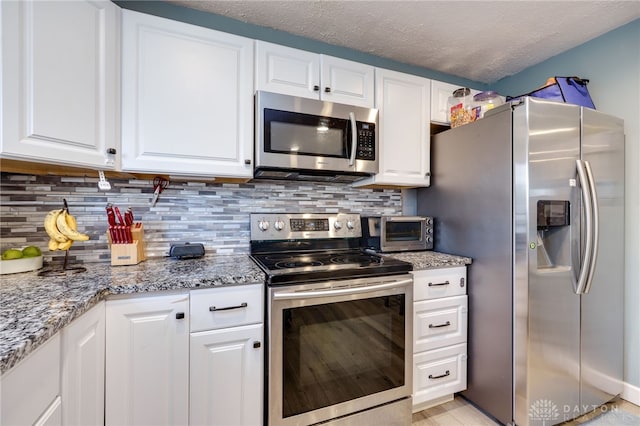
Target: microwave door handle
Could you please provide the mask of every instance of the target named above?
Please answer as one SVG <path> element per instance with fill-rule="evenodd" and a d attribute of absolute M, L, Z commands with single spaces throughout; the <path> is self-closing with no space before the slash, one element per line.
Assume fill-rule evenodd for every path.
<path fill-rule="evenodd" d="M 351 125 L 351 148 L 349 162 L 349 166 L 353 166 L 355 162 L 356 151 L 357 143 L 357 134 L 356 121 L 354 112 L 349 112 L 349 118 Z"/>

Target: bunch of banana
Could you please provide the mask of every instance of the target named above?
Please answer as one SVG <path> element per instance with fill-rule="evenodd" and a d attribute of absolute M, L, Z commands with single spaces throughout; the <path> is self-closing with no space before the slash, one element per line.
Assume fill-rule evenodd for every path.
<path fill-rule="evenodd" d="M 74 241 L 86 241 L 90 237 L 77 231 L 77 223 L 75 217 L 68 213 L 67 209 L 57 209 L 49 212 L 45 218 L 44 223 L 44 227 L 47 233 L 51 237 L 48 246 L 50 251 L 61 250 L 69 250 Z"/>

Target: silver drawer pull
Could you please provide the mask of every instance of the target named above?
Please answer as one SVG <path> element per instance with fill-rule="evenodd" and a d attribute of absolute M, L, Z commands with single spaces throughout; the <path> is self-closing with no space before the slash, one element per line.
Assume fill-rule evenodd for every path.
<path fill-rule="evenodd" d="M 450 282 L 448 280 L 442 283 L 433 283 L 429 282 L 428 285 L 429 287 L 440 286 L 445 286 L 450 284 Z"/>
<path fill-rule="evenodd" d="M 444 374 L 436 376 L 430 375 L 429 374 L 428 378 L 433 380 L 435 379 L 438 379 L 446 377 L 450 375 L 450 371 L 448 370 L 446 370 L 446 372 Z"/>
<path fill-rule="evenodd" d="M 436 325 L 430 324 L 429 323 L 429 328 L 436 328 L 445 327 L 451 325 L 450 321 L 446 321 L 446 323 Z"/>
<path fill-rule="evenodd" d="M 210 306 L 209 309 L 209 311 L 221 311 L 237 309 L 245 308 L 249 305 L 245 302 L 244 302 L 239 305 L 218 308 L 214 306 Z"/>

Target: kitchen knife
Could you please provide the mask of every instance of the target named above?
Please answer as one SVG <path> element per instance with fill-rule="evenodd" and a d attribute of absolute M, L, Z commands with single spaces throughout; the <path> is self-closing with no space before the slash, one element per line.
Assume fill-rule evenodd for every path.
<path fill-rule="evenodd" d="M 116 220 L 115 215 L 112 204 L 108 203 L 106 207 L 107 216 L 108 222 L 110 226 L 115 226 L 116 224 Z"/>
<path fill-rule="evenodd" d="M 122 216 L 120 211 L 118 207 L 116 206 L 115 205 L 114 209 L 116 216 L 118 220 L 118 224 L 123 226 L 125 223 Z"/>
<path fill-rule="evenodd" d="M 131 207 L 128 207 L 126 211 L 124 216 L 125 224 L 130 227 L 132 225 L 133 225 L 134 218 L 133 213 Z"/>

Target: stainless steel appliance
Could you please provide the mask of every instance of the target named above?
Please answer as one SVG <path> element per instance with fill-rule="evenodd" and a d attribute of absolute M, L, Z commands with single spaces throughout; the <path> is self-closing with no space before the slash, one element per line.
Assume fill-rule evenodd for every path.
<path fill-rule="evenodd" d="M 259 91 L 256 94 L 255 130 L 255 167 L 254 174 L 255 178 L 313 180 L 334 182 L 353 182 L 378 172 L 378 144 L 376 133 L 378 110 Z"/>
<path fill-rule="evenodd" d="M 435 250 L 473 257 L 473 263 L 469 268 L 469 334 L 468 389 L 462 395 L 504 424 L 531 425 L 551 425 L 576 417 L 606 402 L 622 391 L 623 348 L 624 134 L 621 120 L 588 108 L 528 98 L 520 103 L 506 104 L 487 113 L 483 119 L 436 135 L 432 145 L 432 187 L 418 191 L 417 211 L 437 216 Z"/>
<path fill-rule="evenodd" d="M 433 217 L 407 216 L 385 216 L 361 217 L 362 227 L 362 233 L 361 246 L 365 248 L 381 252 L 392 252 L 409 251 L 428 250 L 433 248 Z"/>
<path fill-rule="evenodd" d="M 411 425 L 412 362 L 412 280 L 410 263 L 363 252 L 358 247 L 361 232 L 359 214 L 251 214 L 251 257 L 265 273 L 267 325 L 267 358 L 265 362 L 267 400 L 265 417 L 267 425 L 309 425 L 327 421 L 333 425 L 361 425 L 366 424 Z"/>

